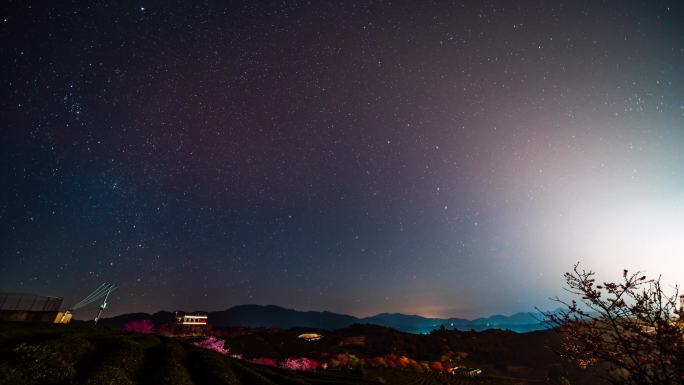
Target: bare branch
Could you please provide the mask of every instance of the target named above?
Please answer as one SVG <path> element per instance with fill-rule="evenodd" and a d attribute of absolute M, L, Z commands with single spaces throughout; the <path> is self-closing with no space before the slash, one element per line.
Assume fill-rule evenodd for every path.
<path fill-rule="evenodd" d="M 612 376 L 611 382 L 618 384 L 684 384 L 684 320 L 681 307 L 678 303 L 679 293 L 678 287 L 674 287 L 674 294 L 664 293 L 660 277 L 651 280 L 641 272 L 631 273 L 624 269 L 620 281 L 597 284 L 594 271 L 582 269 L 578 262 L 570 272 L 564 274 L 566 285 L 563 289 L 576 298 L 569 302 L 556 297 L 551 299 L 561 305 L 562 311 L 544 313 L 547 325 L 554 327 L 563 336 L 562 355 L 585 367 L 600 362 L 607 362 L 621 374 Z"/>

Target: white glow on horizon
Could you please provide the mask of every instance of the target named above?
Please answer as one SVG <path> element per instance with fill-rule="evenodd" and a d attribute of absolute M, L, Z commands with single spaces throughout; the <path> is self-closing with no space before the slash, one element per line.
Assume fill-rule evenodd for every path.
<path fill-rule="evenodd" d="M 558 295 L 563 297 L 563 273 L 569 271 L 578 261 L 583 269 L 596 271 L 598 281 L 619 280 L 623 269 L 644 272 L 650 279 L 661 276 L 665 290 L 684 283 L 684 180 L 681 173 L 682 153 L 671 148 L 672 139 L 666 126 L 654 120 L 646 127 L 628 122 L 622 126 L 596 121 L 597 128 L 566 127 L 560 134 L 553 131 L 547 146 L 521 144 L 517 150 L 518 158 L 507 157 L 499 189 L 506 192 L 505 201 L 510 203 L 502 236 L 507 242 L 503 254 L 511 257 L 497 259 L 497 263 L 506 265 L 512 280 L 519 276 L 523 290 L 517 290 L 518 296 L 535 300 L 535 304 L 543 308 L 544 299 Z M 516 298 L 500 290 L 500 296 Z M 600 132 L 604 135 L 597 140 L 595 132 Z"/>
<path fill-rule="evenodd" d="M 586 241 L 579 244 L 580 255 L 585 255 L 603 271 L 607 273 L 611 270 L 618 273 L 623 268 L 645 271 L 651 278 L 662 274 L 664 281 L 674 284 L 681 281 L 684 276 L 684 208 L 679 205 L 649 204 L 642 204 L 637 206 L 622 206 L 602 209 L 585 215 L 592 216 L 583 222 L 592 224 L 585 231 Z"/>

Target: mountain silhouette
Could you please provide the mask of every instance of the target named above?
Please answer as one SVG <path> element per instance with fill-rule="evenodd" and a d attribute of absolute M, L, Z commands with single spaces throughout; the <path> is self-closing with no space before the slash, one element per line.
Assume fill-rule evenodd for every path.
<path fill-rule="evenodd" d="M 410 333 L 427 333 L 444 325 L 447 329 L 470 330 L 479 331 L 489 329 L 511 330 L 517 332 L 525 332 L 546 329 L 539 314 L 530 312 L 517 313 L 510 316 L 496 315 L 471 320 L 460 318 L 429 318 L 416 315 L 409 315 L 398 313 L 383 313 L 368 317 L 361 318 L 353 316 L 325 311 L 300 311 L 272 305 L 259 305 L 249 304 L 236 306 L 222 311 L 206 312 L 209 318 L 209 324 L 218 327 L 256 327 L 288 329 L 297 327 L 330 330 L 340 329 L 356 324 L 369 324 L 383 326 Z M 127 322 L 148 319 L 156 324 L 171 323 L 174 318 L 174 312 L 161 311 L 153 314 L 141 313 L 124 314 L 100 320 L 101 324 L 117 327 L 123 327 Z"/>

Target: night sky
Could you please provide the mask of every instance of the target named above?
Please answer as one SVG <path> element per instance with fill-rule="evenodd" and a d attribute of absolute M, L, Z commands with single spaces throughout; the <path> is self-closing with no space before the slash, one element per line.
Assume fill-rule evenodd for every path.
<path fill-rule="evenodd" d="M 66 308 L 106 281 L 120 285 L 107 313 L 166 310 L 217 310 L 244 303 L 273 304 L 304 310 L 325 310 L 360 315 L 390 312 L 469 317 L 550 307 L 547 298 L 562 293 L 563 274 L 577 261 L 604 274 L 619 274 L 623 267 L 645 270 L 672 283 L 684 283 L 684 4 L 680 1 L 401 1 L 397 2 L 257 1 L 98 1 L 84 3 L 12 1 L 0 5 L 0 290 L 63 296 Z"/>

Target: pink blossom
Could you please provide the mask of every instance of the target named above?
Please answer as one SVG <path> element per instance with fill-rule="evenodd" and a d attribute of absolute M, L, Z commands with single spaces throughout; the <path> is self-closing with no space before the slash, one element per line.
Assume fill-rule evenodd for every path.
<path fill-rule="evenodd" d="M 269 358 L 259 358 L 254 361 L 257 365 L 258 364 L 266 366 L 277 367 L 277 362 L 275 359 Z"/>
<path fill-rule="evenodd" d="M 291 357 L 286 359 L 281 363 L 281 367 L 287 369 L 292 370 L 309 371 L 314 370 L 320 366 L 320 362 L 315 360 L 303 357 L 297 358 Z"/>
<path fill-rule="evenodd" d="M 193 345 L 202 348 L 206 349 L 213 350 L 222 354 L 229 354 L 229 349 L 224 346 L 225 341 L 216 339 L 216 337 L 210 336 L 203 340 L 193 343 Z"/>
<path fill-rule="evenodd" d="M 131 321 L 126 324 L 123 329 L 126 331 L 136 332 L 143 333 L 150 333 L 154 331 L 154 324 L 149 320 L 143 320 L 141 321 Z"/>

